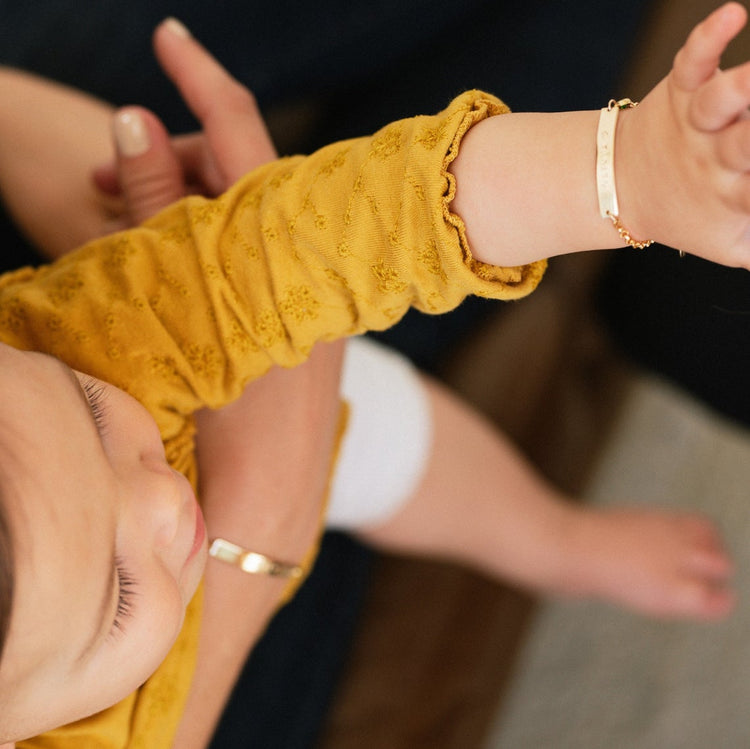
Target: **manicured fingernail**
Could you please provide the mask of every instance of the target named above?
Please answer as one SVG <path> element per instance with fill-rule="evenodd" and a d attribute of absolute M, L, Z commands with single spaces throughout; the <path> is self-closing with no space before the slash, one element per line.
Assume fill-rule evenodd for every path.
<path fill-rule="evenodd" d="M 185 25 L 174 17 L 170 17 L 165 20 L 163 25 L 173 33 L 184 38 L 191 38 L 191 33 Z"/>
<path fill-rule="evenodd" d="M 115 115 L 113 128 L 115 140 L 119 151 L 122 156 L 129 157 L 139 156 L 147 152 L 151 145 L 149 134 L 143 118 L 137 111 L 129 110 L 122 110 Z"/>

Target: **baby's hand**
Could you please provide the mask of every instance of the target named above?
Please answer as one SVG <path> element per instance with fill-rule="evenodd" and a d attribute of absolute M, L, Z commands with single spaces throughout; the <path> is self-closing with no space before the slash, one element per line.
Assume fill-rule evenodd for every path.
<path fill-rule="evenodd" d="M 746 23 L 747 12 L 739 3 L 731 2 L 718 9 L 694 29 L 676 56 L 672 71 L 643 101 L 640 106 L 623 114 L 618 125 L 616 167 L 622 219 L 635 236 L 652 238 L 667 245 L 726 265 L 750 268 L 750 122 L 747 115 L 750 104 L 750 63 L 722 72 L 718 67 L 722 53 Z"/>
<path fill-rule="evenodd" d="M 570 576 L 574 586 L 571 592 L 591 595 L 651 616 L 703 620 L 712 620 L 724 617 L 734 608 L 735 596 L 729 587 L 732 564 L 714 525 L 702 516 L 647 509 L 582 508 L 581 520 L 573 537 L 572 554 L 578 572 Z"/>

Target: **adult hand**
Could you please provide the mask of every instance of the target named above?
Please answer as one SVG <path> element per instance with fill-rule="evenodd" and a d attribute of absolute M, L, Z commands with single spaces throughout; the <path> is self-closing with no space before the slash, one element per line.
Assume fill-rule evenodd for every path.
<path fill-rule="evenodd" d="M 173 72 L 183 89 L 186 99 L 206 128 L 205 132 L 174 137 L 169 148 L 168 135 L 156 116 L 138 107 L 124 109 L 115 121 L 115 132 L 122 140 L 125 157 L 118 164 L 110 135 L 113 108 L 107 103 L 75 89 L 15 69 L 0 67 L 0 196 L 20 229 L 46 258 L 54 259 L 101 235 L 132 226 L 186 193 L 217 195 L 248 170 L 275 157 L 273 147 L 251 93 L 225 73 L 208 55 L 197 79 L 180 78 L 175 47 L 184 32 L 176 22 L 167 22 L 155 32 L 155 49 L 166 70 Z"/>
<path fill-rule="evenodd" d="M 126 214 L 121 217 L 121 226 L 139 223 L 185 193 L 197 193 L 209 196 L 216 196 L 251 169 L 276 158 L 276 153 L 252 93 L 234 79 L 195 41 L 178 21 L 170 18 L 158 28 L 154 37 L 155 52 L 163 68 L 178 88 L 186 103 L 204 128 L 200 133 L 178 136 L 171 140 L 158 119 L 148 111 L 137 107 L 124 108 L 116 115 L 114 130 L 119 152 L 118 163 L 96 169 L 94 177 L 99 189 L 110 195 L 125 197 Z"/>

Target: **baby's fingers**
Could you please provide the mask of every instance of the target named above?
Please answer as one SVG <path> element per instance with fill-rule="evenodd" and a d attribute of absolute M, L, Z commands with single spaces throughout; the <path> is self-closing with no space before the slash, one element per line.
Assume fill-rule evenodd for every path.
<path fill-rule="evenodd" d="M 676 55 L 672 73 L 674 83 L 678 88 L 688 92 L 694 91 L 713 76 L 719 65 L 720 59 L 728 43 L 739 33 L 746 21 L 747 13 L 743 6 L 736 2 L 730 2 L 719 8 L 693 29 L 685 44 Z"/>
<path fill-rule="evenodd" d="M 750 172 L 750 120 L 744 120 L 736 123 L 719 134 L 717 142 L 718 156 L 721 165 L 727 169 L 737 172 Z"/>
<path fill-rule="evenodd" d="M 705 132 L 713 132 L 726 127 L 746 113 L 750 103 L 750 62 L 716 75 L 708 82 L 697 90 L 692 98 L 690 106 L 690 120 L 694 127 Z"/>

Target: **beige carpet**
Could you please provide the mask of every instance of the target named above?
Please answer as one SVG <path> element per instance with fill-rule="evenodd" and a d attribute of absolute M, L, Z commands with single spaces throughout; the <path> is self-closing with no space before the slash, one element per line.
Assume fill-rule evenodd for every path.
<path fill-rule="evenodd" d="M 485 749 L 741 749 L 750 746 L 750 434 L 718 418 L 657 380 L 638 379 L 586 494 L 594 502 L 632 501 L 698 509 L 717 519 L 736 558 L 740 607 L 729 621 L 719 624 L 656 623 L 591 603 L 551 603 L 541 609 L 519 663 L 516 680 L 495 721 Z"/>

